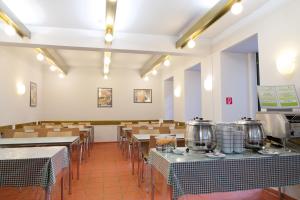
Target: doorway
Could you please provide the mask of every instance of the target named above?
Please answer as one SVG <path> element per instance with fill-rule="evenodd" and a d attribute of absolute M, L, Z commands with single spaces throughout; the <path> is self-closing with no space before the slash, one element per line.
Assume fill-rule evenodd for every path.
<path fill-rule="evenodd" d="M 185 70 L 184 78 L 185 80 L 185 121 L 191 120 L 195 117 L 201 117 L 201 66 L 202 65 L 198 64 L 194 66 Z"/>
<path fill-rule="evenodd" d="M 174 120 L 174 78 L 172 77 L 169 78 L 164 81 L 164 116 L 165 121 L 166 120 Z"/>

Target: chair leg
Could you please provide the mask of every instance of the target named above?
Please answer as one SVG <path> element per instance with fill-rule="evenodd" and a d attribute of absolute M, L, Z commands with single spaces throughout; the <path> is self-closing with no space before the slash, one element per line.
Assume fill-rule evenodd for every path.
<path fill-rule="evenodd" d="M 83 145 L 81 143 L 80 148 L 80 153 L 79 151 L 80 156 L 80 160 L 79 158 L 80 161 L 80 165 L 82 163 L 83 157 Z"/>
<path fill-rule="evenodd" d="M 150 179 L 151 177 L 149 171 L 150 173 L 150 166 L 148 162 L 146 164 L 146 172 L 145 176 L 146 180 L 146 192 L 149 193 L 150 189 L 151 180 Z"/>

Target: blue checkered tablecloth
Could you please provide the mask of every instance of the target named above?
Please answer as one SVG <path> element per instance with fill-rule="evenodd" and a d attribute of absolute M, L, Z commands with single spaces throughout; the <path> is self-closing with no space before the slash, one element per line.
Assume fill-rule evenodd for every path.
<path fill-rule="evenodd" d="M 56 177 L 64 168 L 68 167 L 68 153 L 66 147 L 58 147 L 47 147 L 13 148 L 0 148 L 0 187 L 21 187 L 36 186 L 40 187 L 47 188 L 51 187 L 56 181 Z"/>
<path fill-rule="evenodd" d="M 150 152 L 150 164 L 154 167 L 166 178 L 168 184 L 172 186 L 173 190 L 173 198 L 176 199 L 180 196 L 187 194 L 200 194 L 218 192 L 224 192 L 274 187 L 279 187 L 300 184 L 300 153 L 290 152 L 285 152 L 279 155 L 274 156 L 266 155 L 262 155 L 248 151 L 243 154 L 226 155 L 226 158 L 220 159 L 215 159 L 206 157 L 205 154 L 193 153 L 186 153 L 183 155 L 177 155 L 170 153 L 163 153 L 152 149 Z"/>

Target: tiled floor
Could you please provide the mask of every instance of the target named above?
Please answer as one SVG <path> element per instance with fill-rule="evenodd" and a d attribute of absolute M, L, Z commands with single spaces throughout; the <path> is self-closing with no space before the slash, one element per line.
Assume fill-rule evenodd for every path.
<path fill-rule="evenodd" d="M 149 195 L 146 191 L 145 183 L 141 188 L 137 188 L 137 177 L 131 175 L 131 167 L 130 162 L 125 160 L 116 144 L 112 143 L 106 144 L 96 144 L 88 161 L 82 164 L 81 171 L 81 177 L 79 181 L 75 179 L 73 181 L 73 194 L 69 195 L 66 189 L 65 196 L 65 200 L 139 200 L 150 199 Z M 259 190 L 253 190 L 255 191 L 250 191 L 230 193 L 224 193 L 196 196 L 189 196 L 180 199 L 182 200 L 271 200 L 275 200 L 276 198 L 267 197 L 263 191 Z M 26 190 L 22 189 L 21 190 L 11 189 L 0 189 L 0 200 L 25 200 L 44 199 L 41 190 L 35 189 Z M 53 199 L 58 200 L 59 199 L 59 191 L 58 187 L 54 190 L 55 194 Z M 165 195 L 161 196 L 157 196 L 157 198 L 162 200 L 167 199 Z"/>

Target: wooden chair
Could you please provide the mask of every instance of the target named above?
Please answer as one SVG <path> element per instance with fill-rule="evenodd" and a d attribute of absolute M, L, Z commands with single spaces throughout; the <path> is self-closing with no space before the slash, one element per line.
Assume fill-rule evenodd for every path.
<path fill-rule="evenodd" d="M 69 122 L 63 122 L 59 124 L 64 128 L 67 128 L 69 125 L 73 125 L 75 123 Z"/>
<path fill-rule="evenodd" d="M 27 132 L 34 131 L 34 130 L 42 128 L 42 125 L 38 125 L 34 126 L 23 126 L 23 129 Z"/>
<path fill-rule="evenodd" d="M 149 145 L 147 149 L 141 153 L 142 166 L 140 171 L 138 175 L 138 185 L 140 186 L 142 181 L 144 180 L 144 169 L 146 165 L 146 179 L 148 182 L 146 184 L 146 191 L 149 192 L 150 181 L 149 172 L 150 171 L 149 166 L 150 166 L 149 159 L 149 153 L 152 148 L 156 148 L 156 140 L 154 135 L 150 135 Z"/>
<path fill-rule="evenodd" d="M 91 126 L 91 122 L 79 122 L 78 125 Z"/>
<path fill-rule="evenodd" d="M 169 134 L 170 132 L 170 131 L 169 127 L 159 127 L 159 133 L 162 134 Z"/>
<path fill-rule="evenodd" d="M 78 128 L 65 128 L 59 129 L 56 128 L 52 129 L 44 129 L 44 130 L 46 133 L 46 137 L 62 137 L 79 136 L 80 138 L 80 147 L 79 151 L 80 155 L 80 162 L 87 157 L 86 154 L 87 150 L 85 145 L 86 145 L 85 141 L 85 137 L 83 137 L 80 133 Z"/>
<path fill-rule="evenodd" d="M 28 138 L 37 137 L 39 136 L 38 132 L 14 132 L 13 134 L 13 138 Z"/>
<path fill-rule="evenodd" d="M 139 129 L 139 134 L 146 134 L 155 135 L 159 134 L 159 130 L 157 129 L 141 129 L 140 131 Z"/>
<path fill-rule="evenodd" d="M 170 132 L 172 134 L 185 134 L 186 130 L 187 129 L 171 129 Z"/>
<path fill-rule="evenodd" d="M 147 121 L 145 122 L 141 121 L 137 123 L 139 124 L 137 125 L 149 125 L 149 122 Z"/>
<path fill-rule="evenodd" d="M 56 129 L 63 128 L 63 126 L 59 124 L 56 124 L 52 125 L 45 125 L 45 128 L 50 129 L 54 129 L 55 128 Z"/>
<path fill-rule="evenodd" d="M 175 128 L 175 124 L 173 123 L 165 123 L 161 124 L 161 127 L 169 127 L 172 126 L 170 127 L 174 126 Z"/>

